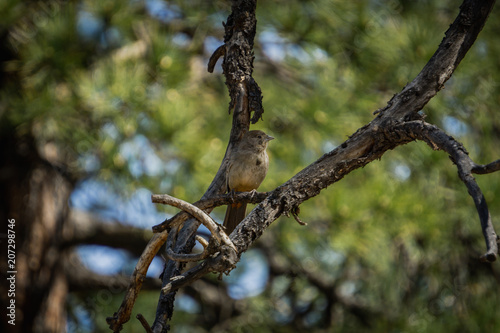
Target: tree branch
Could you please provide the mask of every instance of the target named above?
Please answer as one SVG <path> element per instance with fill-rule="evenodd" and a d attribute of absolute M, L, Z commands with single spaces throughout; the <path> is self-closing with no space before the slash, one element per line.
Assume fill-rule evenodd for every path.
<path fill-rule="evenodd" d="M 233 203 L 250 203 L 254 204 L 262 202 L 268 194 L 267 192 L 257 192 L 253 193 L 249 192 L 237 192 L 239 193 L 216 195 L 202 199 L 192 204 L 202 210 L 210 210 L 216 207 Z M 152 228 L 155 233 L 180 225 L 187 220 L 190 215 L 184 211 L 179 213 Z M 166 204 L 163 194 L 154 194 L 150 197 L 153 203 Z"/>
<path fill-rule="evenodd" d="M 494 5 L 495 0 L 465 0 L 460 7 L 460 11 L 457 17 L 450 27 L 446 32 L 444 37 L 435 53 L 414 80 L 410 83 L 399 93 L 392 98 L 384 108 L 377 110 L 379 117 L 383 117 L 385 121 L 401 121 L 410 118 L 427 104 L 429 100 L 433 97 L 444 87 L 444 83 L 449 79 L 463 58 L 475 41 L 479 33 L 482 29 Z"/>
<path fill-rule="evenodd" d="M 485 165 L 480 165 L 476 164 L 472 167 L 471 172 L 477 174 L 486 174 L 495 172 L 500 170 L 500 159 Z"/>
<path fill-rule="evenodd" d="M 484 237 L 486 242 L 487 252 L 481 258 L 483 261 L 494 262 L 498 253 L 498 237 L 493 227 L 491 217 L 484 197 L 479 186 L 472 175 L 473 168 L 477 166 L 470 158 L 466 150 L 463 145 L 434 125 L 418 121 L 404 123 L 399 128 L 410 135 L 426 142 L 431 148 L 443 150 L 449 154 L 451 159 L 458 169 L 459 178 L 463 181 L 467 188 L 470 195 L 474 201 L 479 216 Z"/>
<path fill-rule="evenodd" d="M 147 321 L 142 314 L 137 314 L 136 318 L 139 320 L 144 329 L 145 329 L 146 333 L 153 333 L 153 332 L 150 326 Z"/>
<path fill-rule="evenodd" d="M 220 250 L 211 257 L 189 270 L 178 276 L 171 278 L 169 283 L 162 288 L 162 293 L 167 294 L 175 291 L 182 287 L 187 285 L 199 279 L 208 273 L 213 272 L 226 273 L 235 268 L 238 260 L 238 254 L 230 247 L 226 245 L 220 246 Z"/>
<path fill-rule="evenodd" d="M 188 213 L 194 217 L 199 221 L 211 232 L 212 236 L 217 242 L 217 244 L 224 244 L 228 246 L 236 252 L 236 249 L 226 234 L 222 229 L 221 226 L 214 222 L 209 215 L 208 215 L 202 210 L 182 200 L 172 197 L 168 195 L 161 195 L 162 203 L 170 205 L 179 208 Z M 171 246 L 167 245 L 167 250 L 167 254 L 173 255 L 174 254 Z M 187 254 L 183 255 L 187 257 Z M 207 251 L 205 250 L 203 254 Z M 168 251 L 170 249 L 170 254 Z"/>
<path fill-rule="evenodd" d="M 130 284 L 123 301 L 118 311 L 111 317 L 106 318 L 106 320 L 113 332 L 119 332 L 122 328 L 122 324 L 128 321 L 134 304 L 140 290 L 145 279 L 147 271 L 152 261 L 165 241 L 168 234 L 165 232 L 154 234 L 150 241 L 144 250 L 138 262 L 130 279 Z"/>

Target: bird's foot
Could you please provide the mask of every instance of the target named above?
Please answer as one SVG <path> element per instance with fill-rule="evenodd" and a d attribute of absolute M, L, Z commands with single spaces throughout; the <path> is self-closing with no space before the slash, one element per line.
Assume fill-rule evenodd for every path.
<path fill-rule="evenodd" d="M 234 197 L 236 193 L 234 189 L 231 189 L 229 192 L 230 198 L 232 203 L 234 203 L 235 199 L 234 201 Z"/>
<path fill-rule="evenodd" d="M 250 191 L 249 192 L 251 196 L 251 200 L 253 200 L 255 196 L 258 192 L 257 193 L 256 189 L 254 189 Z"/>

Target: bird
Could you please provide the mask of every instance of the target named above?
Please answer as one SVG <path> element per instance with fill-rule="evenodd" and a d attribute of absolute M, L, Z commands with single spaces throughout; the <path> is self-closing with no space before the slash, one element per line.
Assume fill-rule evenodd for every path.
<path fill-rule="evenodd" d="M 264 179 L 267 173 L 269 165 L 269 158 L 266 151 L 269 141 L 275 139 L 260 130 L 253 130 L 245 133 L 241 140 L 230 154 L 226 176 L 227 191 L 230 193 L 255 191 L 260 185 Z M 225 232 L 229 235 L 245 217 L 247 203 L 232 203 L 227 208 L 224 222 Z"/>

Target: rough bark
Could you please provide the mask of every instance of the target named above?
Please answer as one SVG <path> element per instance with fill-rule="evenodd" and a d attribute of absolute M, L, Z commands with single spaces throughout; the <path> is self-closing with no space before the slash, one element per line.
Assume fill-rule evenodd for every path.
<path fill-rule="evenodd" d="M 6 268 L 7 259 L 1 258 L 2 272 L 16 270 L 16 325 L 8 327 L 15 332 L 58 332 L 63 331 L 66 323 L 65 300 L 68 291 L 67 282 L 60 265 L 62 224 L 67 220 L 68 209 L 67 202 L 73 184 L 46 160 L 41 158 L 30 137 L 17 138 L 14 133 L 5 133 L 0 139 L 0 145 L 4 147 L 2 163 L 0 167 L 4 176 L 1 180 L 1 190 L 2 220 L 15 219 L 16 249 L 15 269 Z M 1 296 L 4 303 L 7 296 L 4 292 Z M 1 251 L 3 255 L 8 251 Z"/>

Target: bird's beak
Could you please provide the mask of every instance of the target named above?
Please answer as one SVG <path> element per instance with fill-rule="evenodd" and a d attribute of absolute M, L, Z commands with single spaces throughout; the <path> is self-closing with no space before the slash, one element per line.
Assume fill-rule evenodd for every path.
<path fill-rule="evenodd" d="M 269 141 L 274 139 L 274 137 L 267 135 L 266 141 Z"/>

